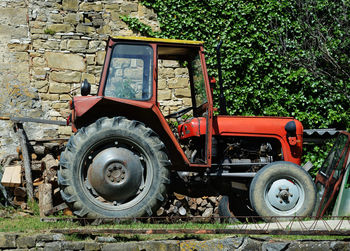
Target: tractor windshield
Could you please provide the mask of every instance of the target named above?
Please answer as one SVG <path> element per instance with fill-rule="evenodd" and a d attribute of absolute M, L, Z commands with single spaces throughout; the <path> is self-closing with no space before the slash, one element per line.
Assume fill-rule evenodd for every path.
<path fill-rule="evenodd" d="M 151 47 L 147 45 L 118 44 L 114 47 L 108 71 L 108 75 L 105 87 L 104 95 L 106 96 L 126 99 L 139 100 L 149 100 L 152 95 L 152 78 L 153 56 L 153 51 Z"/>
<path fill-rule="evenodd" d="M 205 86 L 204 77 L 202 69 L 201 61 L 198 53 L 197 55 L 193 61 L 191 62 L 191 66 L 193 73 L 194 91 L 195 93 L 196 107 L 198 107 L 202 105 L 207 102 L 207 98 Z"/>

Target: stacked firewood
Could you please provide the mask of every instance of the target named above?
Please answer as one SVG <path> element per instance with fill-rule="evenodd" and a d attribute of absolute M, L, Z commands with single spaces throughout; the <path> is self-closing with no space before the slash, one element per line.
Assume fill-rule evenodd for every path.
<path fill-rule="evenodd" d="M 51 142 L 43 141 L 45 142 L 36 141 L 30 142 L 29 149 L 31 163 L 31 173 L 33 189 L 33 199 L 37 201 L 39 205 L 40 216 L 43 217 L 68 207 L 63 202 L 60 194 L 57 182 L 57 175 L 59 160 L 59 155 L 64 145 L 64 141 L 60 140 L 54 140 Z M 27 186 L 25 176 L 25 172 L 22 161 L 23 161 L 22 150 L 19 146 L 17 149 L 17 155 L 13 155 L 3 161 L 4 168 L 6 177 L 2 177 L 2 184 L 7 190 L 9 203 L 19 207 L 25 210 L 30 209 L 27 204 L 28 200 Z M 72 214 L 67 210 L 66 208 L 67 214 Z"/>
<path fill-rule="evenodd" d="M 175 193 L 170 194 L 168 199 L 165 205 L 159 208 L 159 209 L 156 213 L 157 216 L 187 216 L 214 217 L 218 217 L 218 207 L 221 196 L 209 196 L 211 197 L 206 196 L 197 198 L 192 198 L 181 194 Z"/>

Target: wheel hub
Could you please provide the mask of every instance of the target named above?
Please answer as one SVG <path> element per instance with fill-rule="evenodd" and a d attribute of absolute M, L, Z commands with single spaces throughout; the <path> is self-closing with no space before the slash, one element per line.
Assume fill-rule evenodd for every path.
<path fill-rule="evenodd" d="M 126 177 L 127 170 L 123 164 L 119 163 L 113 163 L 109 165 L 106 170 L 106 180 L 112 183 L 119 184 L 123 183 L 125 181 Z"/>
<path fill-rule="evenodd" d="M 269 190 L 267 192 L 267 198 L 269 203 L 278 210 L 285 211 L 291 210 L 297 203 L 299 199 L 300 195 L 299 190 L 296 184 L 295 184 L 289 180 L 285 179 L 279 179 L 281 180 L 274 181 L 271 186 Z"/>
<path fill-rule="evenodd" d="M 125 148 L 121 148 L 111 147 L 113 148 L 108 148 L 102 151 L 95 156 L 88 170 L 88 178 L 89 182 L 98 195 L 109 201 L 118 202 L 124 201 L 136 195 L 141 188 L 143 168 L 140 157 L 135 154 L 131 151 Z"/>

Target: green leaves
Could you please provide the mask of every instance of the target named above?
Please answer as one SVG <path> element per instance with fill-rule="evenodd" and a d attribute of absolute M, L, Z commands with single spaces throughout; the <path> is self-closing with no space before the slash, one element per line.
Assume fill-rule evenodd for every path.
<path fill-rule="evenodd" d="M 249 1 L 237 0 L 233 1 L 215 0 L 143 0 L 142 4 L 156 11 L 161 27 L 161 32 L 155 32 L 135 18 L 123 17 L 124 21 L 134 30 L 145 36 L 205 41 L 206 57 L 209 74 L 216 76 L 216 57 L 215 48 L 219 40 L 224 40 L 222 51 L 222 64 L 225 93 L 230 114 L 239 115 L 253 115 L 294 116 L 302 121 L 305 128 L 333 127 L 344 129 L 350 129 L 349 117 L 350 103 L 350 20 L 350 1 L 312 0 L 271 0 Z M 214 101 L 218 102 L 218 92 L 214 90 Z"/>

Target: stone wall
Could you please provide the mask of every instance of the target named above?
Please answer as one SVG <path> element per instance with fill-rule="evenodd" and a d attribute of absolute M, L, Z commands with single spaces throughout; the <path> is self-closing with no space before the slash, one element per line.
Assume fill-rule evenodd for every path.
<path fill-rule="evenodd" d="M 110 36 L 120 36 L 135 35 L 120 18 L 121 15 L 128 15 L 139 18 L 143 22 L 149 25 L 155 30 L 159 30 L 159 26 L 156 16 L 153 11 L 144 7 L 136 0 L 105 0 L 101 1 L 79 0 L 0 0 L 0 89 L 0 116 L 26 116 L 56 120 L 65 120 L 69 113 L 68 100 L 79 92 L 80 83 L 86 78 L 92 85 L 92 93 L 96 93 L 105 54 L 106 39 Z M 25 128 L 29 138 L 66 137 L 72 133 L 70 127 L 25 123 Z M 8 154 L 13 154 L 18 143 L 13 131 L 11 122 L 0 120 L 0 159 Z"/>
<path fill-rule="evenodd" d="M 93 239 L 82 241 L 67 241 L 65 236 L 61 234 L 37 234 L 33 235 L 10 233 L 0 233 L 0 250 L 90 250 L 142 250 L 146 251 L 161 250 L 186 251 L 195 250 L 211 251 L 222 250 L 274 250 L 278 251 L 315 250 L 350 250 L 350 241 L 344 241 L 334 240 L 320 241 L 306 240 L 302 241 L 294 240 L 293 241 L 274 239 L 270 237 L 256 238 L 247 236 L 243 237 L 228 237 L 220 239 L 215 239 L 203 241 L 191 240 L 171 240 L 137 241 L 121 242 L 112 236 L 97 236 Z"/>

